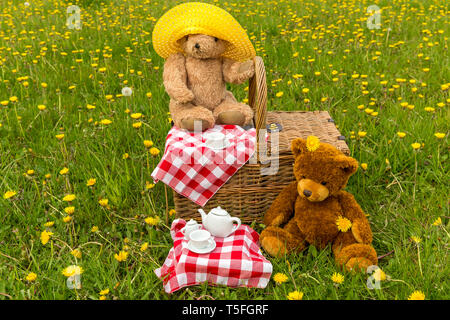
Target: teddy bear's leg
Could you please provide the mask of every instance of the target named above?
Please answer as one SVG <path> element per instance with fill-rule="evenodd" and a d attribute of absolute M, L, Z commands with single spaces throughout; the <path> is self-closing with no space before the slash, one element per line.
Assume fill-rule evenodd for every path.
<path fill-rule="evenodd" d="M 291 219 L 283 228 L 278 227 L 270 226 L 263 230 L 260 236 L 260 242 L 265 251 L 271 255 L 276 257 L 280 257 L 286 254 L 294 252 L 299 252 L 305 249 L 307 244 L 305 240 L 305 236 L 301 232 L 298 227 L 295 219 Z"/>
<path fill-rule="evenodd" d="M 358 243 L 351 232 L 346 232 L 344 233 L 340 233 L 336 238 L 333 243 L 332 248 L 335 258 L 337 264 L 344 267 L 349 271 L 366 271 L 370 265 L 377 265 L 377 255 L 375 249 L 369 244 L 362 243 Z"/>
<path fill-rule="evenodd" d="M 224 101 L 215 108 L 213 112 L 214 117 L 219 124 L 232 124 L 242 126 L 249 124 L 253 118 L 253 111 L 250 106 L 238 102 L 234 97 L 231 92 L 227 91 Z"/>
<path fill-rule="evenodd" d="M 169 107 L 170 112 L 175 125 L 180 128 L 189 130 L 194 132 L 196 121 L 201 121 L 202 125 L 202 131 L 206 130 L 213 127 L 215 123 L 214 116 L 210 110 L 202 106 L 196 106 L 190 103 L 182 104 L 175 101 L 171 100 Z"/>

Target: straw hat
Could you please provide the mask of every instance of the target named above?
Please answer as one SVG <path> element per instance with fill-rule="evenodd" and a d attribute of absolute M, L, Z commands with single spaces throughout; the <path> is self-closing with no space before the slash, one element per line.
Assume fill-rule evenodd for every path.
<path fill-rule="evenodd" d="M 238 61 L 245 61 L 255 56 L 255 50 L 242 26 L 226 11 L 216 6 L 204 3 L 196 2 L 188 2 L 176 6 L 168 11 L 158 20 L 153 31 L 153 47 L 158 54 L 165 59 L 175 52 L 184 52 L 176 41 L 187 35 L 194 34 L 204 34 L 225 40 L 230 43 L 222 56 Z"/>

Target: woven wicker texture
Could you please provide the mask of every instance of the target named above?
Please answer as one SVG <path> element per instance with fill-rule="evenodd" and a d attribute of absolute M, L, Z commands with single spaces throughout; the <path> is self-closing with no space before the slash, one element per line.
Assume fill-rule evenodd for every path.
<path fill-rule="evenodd" d="M 329 143 L 348 155 L 349 149 L 327 111 L 277 111 L 267 112 L 266 105 L 267 88 L 263 60 L 259 57 L 255 57 L 255 76 L 250 80 L 249 89 L 249 102 L 255 112 L 254 122 L 257 129 L 264 129 L 267 124 L 281 124 L 282 130 L 278 133 L 269 133 L 267 144 L 257 144 L 260 151 L 267 155 L 258 157 L 259 161 L 255 164 L 247 163 L 211 198 L 203 209 L 207 212 L 219 205 L 226 210 L 233 216 L 239 217 L 243 223 L 262 222 L 262 218 L 280 191 L 294 179 L 293 170 L 294 159 L 291 150 L 291 141 L 298 137 L 306 138 L 311 135 L 318 137 L 321 142 Z M 179 218 L 201 220 L 198 211 L 200 207 L 188 199 L 174 192 L 175 210 Z M 278 170 L 272 175 L 260 174 L 272 166 L 272 160 L 278 158 Z M 278 136 L 278 148 L 273 148 L 272 143 L 276 141 Z"/>
<path fill-rule="evenodd" d="M 183 52 L 177 41 L 187 35 L 192 34 L 204 34 L 216 37 L 227 41 L 229 44 L 223 56 L 238 61 L 245 61 L 255 57 L 255 50 L 245 31 L 239 23 L 226 11 L 216 6 L 204 3 L 194 2 L 190 2 L 176 6 L 165 13 L 157 22 L 153 31 L 152 38 L 154 50 L 165 59 L 175 52 Z"/>

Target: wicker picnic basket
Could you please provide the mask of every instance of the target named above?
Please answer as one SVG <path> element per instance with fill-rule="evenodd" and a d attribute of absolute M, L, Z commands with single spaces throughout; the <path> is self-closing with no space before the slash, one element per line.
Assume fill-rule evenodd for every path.
<path fill-rule="evenodd" d="M 243 223 L 262 222 L 262 218 L 280 191 L 294 179 L 292 168 L 294 160 L 291 150 L 291 141 L 299 137 L 306 138 L 311 135 L 317 136 L 321 142 L 330 143 L 347 155 L 349 154 L 349 149 L 327 111 L 275 111 L 267 112 L 267 89 L 265 68 L 261 57 L 255 57 L 255 75 L 249 82 L 249 88 L 248 92 L 249 104 L 254 110 L 254 122 L 257 132 L 257 141 L 260 141 L 259 136 L 266 133 L 260 130 L 272 127 L 276 124 L 281 125 L 278 133 L 278 149 L 272 149 L 271 143 L 274 139 L 275 131 L 268 130 L 268 138 L 267 143 L 257 143 L 257 161 L 249 161 L 224 185 L 220 189 L 208 202 L 203 209 L 207 212 L 211 209 L 220 206 L 229 212 L 231 216 L 238 216 Z M 173 191 L 175 207 L 177 217 L 189 220 L 193 218 L 200 221 L 200 215 L 197 210 L 202 207 Z M 278 171 L 274 174 L 260 174 L 266 170 L 270 170 L 272 157 L 278 157 Z M 266 156 L 258 156 L 267 152 Z"/>

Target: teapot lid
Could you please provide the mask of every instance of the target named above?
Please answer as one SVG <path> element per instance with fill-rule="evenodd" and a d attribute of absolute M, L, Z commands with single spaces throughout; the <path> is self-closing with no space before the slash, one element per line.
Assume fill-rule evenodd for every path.
<path fill-rule="evenodd" d="M 229 215 L 227 211 L 223 209 L 219 206 L 215 208 L 210 211 L 210 213 L 221 216 L 224 216 Z"/>
<path fill-rule="evenodd" d="M 193 219 L 191 219 L 185 224 L 190 225 L 197 224 L 197 222 Z"/>

